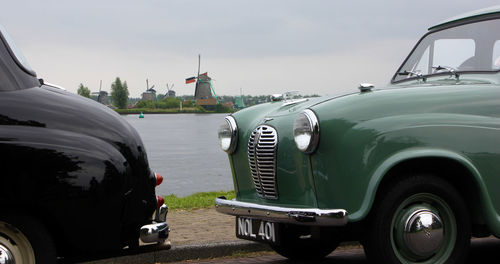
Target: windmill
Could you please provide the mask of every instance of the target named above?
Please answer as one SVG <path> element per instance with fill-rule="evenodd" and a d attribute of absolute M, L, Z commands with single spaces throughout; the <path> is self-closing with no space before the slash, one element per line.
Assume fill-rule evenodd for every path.
<path fill-rule="evenodd" d="M 167 94 L 166 92 L 165 97 L 175 97 L 176 95 L 175 91 L 173 90 L 174 84 L 172 84 L 169 88 L 169 84 L 168 83 L 166 84 L 167 88 Z"/>
<path fill-rule="evenodd" d="M 152 85 L 150 88 L 149 85 L 149 81 L 150 80 L 146 79 L 146 92 L 149 92 L 156 93 L 156 90 L 153 89 L 155 85 Z"/>
<path fill-rule="evenodd" d="M 198 69 L 198 73 L 197 77 L 186 78 L 186 84 L 196 82 L 194 98 L 196 105 L 200 105 L 206 109 L 212 110 L 218 102 L 217 95 L 216 97 L 215 91 L 212 84 L 212 78 L 209 77 L 207 72 L 200 74 L 201 56 L 199 54 Z"/>
<path fill-rule="evenodd" d="M 108 94 L 106 91 L 102 91 L 102 80 L 100 80 L 99 91 L 98 93 L 97 91 L 97 101 L 102 104 L 107 105 L 109 105 Z"/>
<path fill-rule="evenodd" d="M 149 81 L 150 80 L 146 79 L 146 91 L 142 93 L 142 101 L 151 101 L 155 102 L 156 100 L 156 90 L 153 89 L 155 85 L 149 87 Z"/>

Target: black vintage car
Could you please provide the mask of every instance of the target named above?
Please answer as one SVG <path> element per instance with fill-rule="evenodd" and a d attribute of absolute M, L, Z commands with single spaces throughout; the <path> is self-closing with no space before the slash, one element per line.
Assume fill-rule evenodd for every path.
<path fill-rule="evenodd" d="M 58 257 L 80 255 L 86 252 L 99 252 L 139 246 L 139 237 L 144 242 L 162 242 L 167 238 L 169 230 L 166 220 L 167 208 L 162 199 L 155 194 L 155 187 L 161 183 L 162 177 L 150 170 L 144 146 L 136 130 L 117 114 L 104 105 L 48 84 L 39 79 L 13 44 L 4 29 L 0 26 L 0 263 L 48 263 L 54 263 Z"/>

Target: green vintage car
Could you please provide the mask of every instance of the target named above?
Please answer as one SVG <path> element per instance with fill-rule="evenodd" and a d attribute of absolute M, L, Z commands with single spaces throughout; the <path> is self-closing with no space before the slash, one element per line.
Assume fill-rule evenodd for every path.
<path fill-rule="evenodd" d="M 377 263 L 459 263 L 465 261 L 471 237 L 500 236 L 500 6 L 455 17 L 430 28 L 396 72 L 387 87 L 374 87 L 366 83 L 350 94 L 326 97 L 276 101 L 247 108 L 226 117 L 218 132 L 222 149 L 228 153 L 236 192 L 236 199 L 217 198 L 215 202 L 219 212 L 236 216 L 236 237 L 268 243 L 279 254 L 292 259 L 308 259 L 325 257 L 343 241 L 361 241 L 368 258 Z"/>

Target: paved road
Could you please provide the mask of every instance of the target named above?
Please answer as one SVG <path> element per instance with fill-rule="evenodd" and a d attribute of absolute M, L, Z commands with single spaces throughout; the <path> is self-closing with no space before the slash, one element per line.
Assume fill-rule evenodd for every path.
<path fill-rule="evenodd" d="M 485 238 L 481 239 L 474 239 L 472 242 L 469 258 L 467 262 L 469 264 L 484 263 L 498 263 L 498 259 L 500 256 L 500 239 L 492 238 Z M 311 263 L 309 262 L 295 262 L 289 261 L 279 255 L 271 253 L 263 253 L 263 256 L 248 257 L 242 258 L 222 258 L 207 260 L 191 260 L 183 262 L 175 262 L 178 263 L 210 263 L 227 264 L 231 263 L 242 264 L 263 263 L 274 264 L 303 263 Z M 364 264 L 368 263 L 361 247 L 351 247 L 349 248 L 341 248 L 336 250 L 325 259 L 316 263 L 327 264 Z"/>

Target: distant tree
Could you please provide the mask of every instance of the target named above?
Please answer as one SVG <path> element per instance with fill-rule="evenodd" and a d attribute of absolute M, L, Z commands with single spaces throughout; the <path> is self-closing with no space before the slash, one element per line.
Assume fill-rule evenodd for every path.
<path fill-rule="evenodd" d="M 191 100 L 186 100 L 184 101 L 183 102 L 183 107 L 193 107 L 194 105 L 193 101 Z"/>
<path fill-rule="evenodd" d="M 158 108 L 179 108 L 180 104 L 180 99 L 172 97 L 169 97 L 164 99 L 159 102 L 158 103 Z"/>
<path fill-rule="evenodd" d="M 218 103 L 215 107 L 215 112 L 220 113 L 230 113 L 232 112 L 230 108 L 227 106 L 223 104 Z"/>
<path fill-rule="evenodd" d="M 111 88 L 111 96 L 113 104 L 117 107 L 121 109 L 126 108 L 127 106 L 129 93 L 128 88 L 126 81 L 122 83 L 119 77 L 117 77 L 115 81 L 115 82 L 112 83 Z"/>
<path fill-rule="evenodd" d="M 149 101 L 139 101 L 136 106 L 136 108 L 149 108 L 153 109 L 157 107 L 156 106 L 155 102 L 151 101 L 147 100 Z"/>
<path fill-rule="evenodd" d="M 79 87 L 77 91 L 77 93 L 81 96 L 85 97 L 90 98 L 90 95 L 91 93 L 89 89 L 81 83 L 80 83 Z"/>

